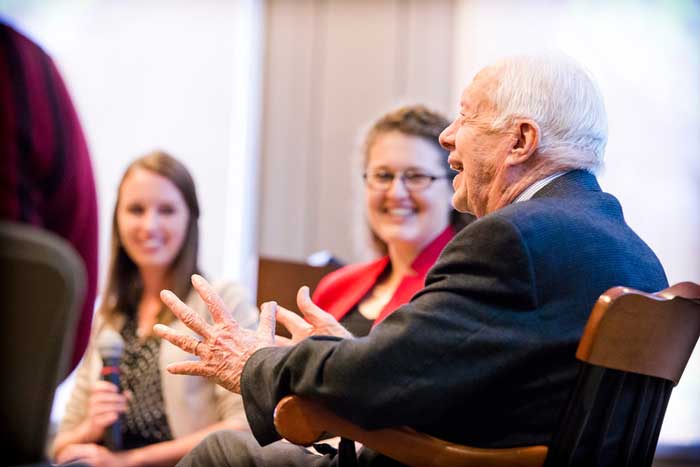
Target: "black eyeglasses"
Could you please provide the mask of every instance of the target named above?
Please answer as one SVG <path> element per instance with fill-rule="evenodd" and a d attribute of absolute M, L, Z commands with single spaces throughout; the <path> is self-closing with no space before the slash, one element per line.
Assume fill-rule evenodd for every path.
<path fill-rule="evenodd" d="M 372 172 L 367 172 L 363 174 L 363 178 L 370 189 L 377 191 L 388 191 L 392 185 L 394 178 L 397 177 L 400 179 L 407 191 L 412 192 L 422 191 L 430 186 L 434 181 L 439 179 L 448 178 L 447 174 L 440 176 L 428 174 L 410 169 L 403 172 L 397 172 L 395 173 L 384 170 L 379 170 Z"/>

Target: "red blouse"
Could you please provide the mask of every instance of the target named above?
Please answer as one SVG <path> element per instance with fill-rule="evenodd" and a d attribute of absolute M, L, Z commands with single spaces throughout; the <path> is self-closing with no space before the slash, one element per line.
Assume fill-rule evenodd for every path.
<path fill-rule="evenodd" d="M 320 281 L 313 294 L 312 299 L 318 306 L 334 316 L 338 321 L 344 317 L 375 285 L 379 277 L 389 264 L 389 257 L 385 256 L 377 260 L 365 263 L 348 265 L 327 275 Z M 416 274 L 403 277 L 392 297 L 382 310 L 374 322 L 374 327 L 400 306 L 408 302 L 416 292 L 423 288 L 426 275 L 446 245 L 455 234 L 454 229 L 449 225 L 445 230 L 421 251 L 411 265 Z"/>

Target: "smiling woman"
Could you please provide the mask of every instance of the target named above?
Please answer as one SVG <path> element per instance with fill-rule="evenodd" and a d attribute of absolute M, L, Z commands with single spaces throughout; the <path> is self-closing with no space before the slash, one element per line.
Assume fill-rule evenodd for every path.
<path fill-rule="evenodd" d="M 178 188 L 165 177 L 147 169 L 137 166 L 128 173 L 121 185 L 117 210 L 119 237 L 128 256 L 143 269 L 166 269 L 172 263 L 182 246 L 186 236 L 190 216 L 187 204 Z"/>
<path fill-rule="evenodd" d="M 362 164 L 364 171 L 364 195 L 366 219 L 371 234 L 373 250 L 383 257 L 368 263 L 349 265 L 328 275 L 319 284 L 312 298 L 319 307 L 329 312 L 354 335 L 363 336 L 423 287 L 426 273 L 433 264 L 447 242 L 474 217 L 456 212 L 449 204 L 453 194 L 450 179 L 454 174 L 447 162 L 448 152 L 439 145 L 438 135 L 450 123 L 444 116 L 421 105 L 411 105 L 396 109 L 380 117 L 369 130 L 365 138 Z"/>
<path fill-rule="evenodd" d="M 164 288 L 170 288 L 185 296 L 191 289 L 188 277 L 198 272 L 199 220 L 200 211 L 193 179 L 183 164 L 171 156 L 161 151 L 155 151 L 132 162 L 126 170 L 119 185 L 118 196 L 112 220 L 111 262 L 107 284 L 100 310 L 108 321 L 113 321 L 114 316 L 134 307 L 139 307 L 139 321 L 154 321 L 139 323 L 139 329 L 148 334 L 155 321 L 168 320 L 166 308 L 160 302 L 157 293 Z M 151 290 L 156 292 L 154 296 L 148 297 Z"/>
<path fill-rule="evenodd" d="M 58 462 L 82 461 L 92 465 L 141 465 L 144 458 L 157 465 L 173 465 L 205 435 L 216 429 L 248 429 L 240 397 L 200 377 L 189 376 L 184 379 L 167 374 L 163 369 L 170 363 L 188 358 L 187 354 L 161 341 L 152 331 L 154 323 L 165 323 L 177 329 L 187 329 L 160 301 L 160 291 L 166 288 L 177 292 L 197 314 L 206 315 L 206 306 L 192 289 L 189 277 L 198 272 L 199 206 L 192 177 L 182 163 L 164 152 L 156 151 L 138 159 L 129 165 L 120 183 L 112 223 L 111 262 L 106 286 L 85 357 L 78 369 L 75 388 L 69 401 L 54 444 L 54 455 Z M 102 364 L 97 349 L 100 334 L 109 330 L 119 333 L 125 344 L 120 366 L 121 388 L 100 379 Z M 257 322 L 257 310 L 249 304 L 241 286 L 228 283 L 214 286 L 226 308 L 243 327 L 254 327 Z M 124 451 L 113 452 L 98 444 L 107 428 L 121 418 L 120 430 Z"/>

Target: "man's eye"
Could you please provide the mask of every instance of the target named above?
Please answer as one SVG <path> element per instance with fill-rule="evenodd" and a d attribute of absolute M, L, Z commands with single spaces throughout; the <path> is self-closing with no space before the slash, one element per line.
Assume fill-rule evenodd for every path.
<path fill-rule="evenodd" d="M 127 206 L 127 212 L 128 212 L 132 214 L 140 214 L 144 212 L 144 210 L 142 206 L 138 205 L 131 205 Z"/>

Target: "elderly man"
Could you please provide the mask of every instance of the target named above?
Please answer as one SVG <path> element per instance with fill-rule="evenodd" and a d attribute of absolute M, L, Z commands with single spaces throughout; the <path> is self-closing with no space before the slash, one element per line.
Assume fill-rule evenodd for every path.
<path fill-rule="evenodd" d="M 504 447 L 548 443 L 576 374 L 575 350 L 593 303 L 607 288 L 622 284 L 651 292 L 667 286 L 665 273 L 653 251 L 626 225 L 619 202 L 612 195 L 602 192 L 593 174 L 601 164 L 607 137 L 606 116 L 601 94 L 587 73 L 565 56 L 513 57 L 480 71 L 462 95 L 458 117 L 441 135 L 440 143 L 450 151 L 449 162 L 455 171 L 453 204 L 457 209 L 474 213 L 478 219 L 453 237 L 426 279 L 426 288 L 363 339 L 313 336 L 287 348 L 273 345 L 275 303 L 263 306 L 261 326 L 257 333 L 246 332 L 229 319 L 224 308 L 201 277 L 192 281 L 208 303 L 215 323 L 207 326 L 168 291 L 161 295 L 167 305 L 204 338 L 199 342 L 160 325 L 156 333 L 199 357 L 201 361 L 172 365 L 170 372 L 208 376 L 229 389 L 241 393 L 253 433 L 262 446 L 277 440 L 272 416 L 275 405 L 284 395 L 295 394 L 319 400 L 337 413 L 368 429 L 405 425 L 449 441 L 483 447 Z M 332 465 L 330 456 L 307 459 L 290 447 L 274 453 L 236 434 L 220 434 L 202 442 L 181 465 Z M 332 323 L 306 329 L 309 334 L 341 334 Z M 320 316 L 305 295 L 298 304 L 305 314 Z M 387 460 L 365 452 L 360 461 L 374 466 Z M 280 310 L 280 320 L 288 321 L 286 310 Z"/>

